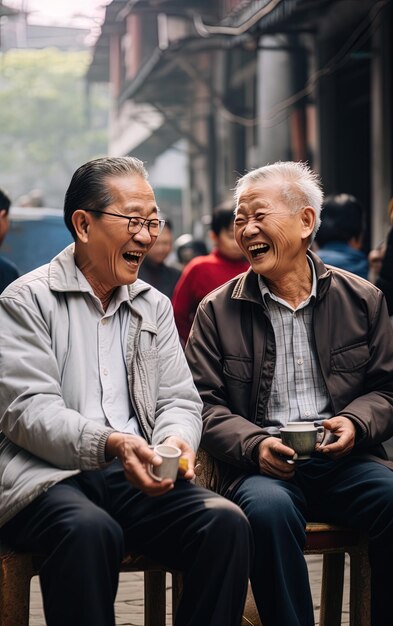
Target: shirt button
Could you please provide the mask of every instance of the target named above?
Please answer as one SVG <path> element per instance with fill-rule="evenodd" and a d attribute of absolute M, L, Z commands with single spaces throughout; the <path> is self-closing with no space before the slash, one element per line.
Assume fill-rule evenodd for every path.
<path fill-rule="evenodd" d="M 311 415 L 310 411 L 305 411 L 305 416 L 308 417 Z"/>
<path fill-rule="evenodd" d="M 106 368 L 102 370 L 104 371 L 103 372 L 104 376 L 107 376 L 108 374 L 108 370 Z"/>
<path fill-rule="evenodd" d="M 301 358 L 300 358 L 298 359 L 297 360 L 297 364 L 302 365 L 304 362 L 305 361 Z"/>
<path fill-rule="evenodd" d="M 101 320 L 101 323 L 102 325 L 106 325 L 108 321 L 107 318 L 105 318 Z"/>

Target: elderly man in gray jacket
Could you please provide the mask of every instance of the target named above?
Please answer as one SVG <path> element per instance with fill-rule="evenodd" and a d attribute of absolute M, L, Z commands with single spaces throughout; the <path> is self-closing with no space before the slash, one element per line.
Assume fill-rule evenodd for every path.
<path fill-rule="evenodd" d="M 153 557 L 167 566 L 185 571 L 184 591 L 176 620 L 176 626 L 239 626 L 247 586 L 250 542 L 249 521 L 235 504 L 192 484 L 195 453 L 201 434 L 201 402 L 195 388 L 178 339 L 169 299 L 137 278 L 139 266 L 163 227 L 146 171 L 137 158 L 103 158 L 88 162 L 75 172 L 65 197 L 65 222 L 76 241 L 48 264 L 16 280 L 0 297 L 0 410 L 2 435 L 0 445 L 0 536 L 17 549 L 42 551 L 47 556 L 40 573 L 46 621 L 49 626 L 111 626 L 115 623 L 113 605 L 117 589 L 119 568 L 125 548 Z M 175 482 L 170 479 L 154 480 L 147 470 L 162 463 L 152 446 L 164 442 L 178 447 L 186 462 Z M 206 575 L 207 562 L 211 571 L 207 585 Z"/>

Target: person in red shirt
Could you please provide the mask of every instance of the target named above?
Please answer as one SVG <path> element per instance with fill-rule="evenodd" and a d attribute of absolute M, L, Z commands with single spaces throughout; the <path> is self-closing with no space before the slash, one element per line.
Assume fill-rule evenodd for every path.
<path fill-rule="evenodd" d="M 234 238 L 233 227 L 234 213 L 232 208 L 222 206 L 213 211 L 211 227 L 211 234 L 215 247 L 210 254 L 192 259 L 186 266 L 175 288 L 172 300 L 176 325 L 183 345 L 186 343 L 199 302 L 211 291 L 249 268 L 249 264 L 244 257 Z"/>

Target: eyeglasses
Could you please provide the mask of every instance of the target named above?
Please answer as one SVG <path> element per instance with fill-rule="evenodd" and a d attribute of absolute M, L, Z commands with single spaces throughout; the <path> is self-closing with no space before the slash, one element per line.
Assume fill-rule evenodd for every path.
<path fill-rule="evenodd" d="M 151 236 L 158 236 L 162 231 L 165 225 L 165 219 L 153 219 L 149 220 L 134 216 L 131 217 L 115 213 L 90 209 L 84 209 L 88 212 L 92 212 L 95 213 L 108 215 L 128 220 L 128 232 L 133 235 L 137 234 L 141 231 L 143 227 L 146 227 L 148 231 Z"/>

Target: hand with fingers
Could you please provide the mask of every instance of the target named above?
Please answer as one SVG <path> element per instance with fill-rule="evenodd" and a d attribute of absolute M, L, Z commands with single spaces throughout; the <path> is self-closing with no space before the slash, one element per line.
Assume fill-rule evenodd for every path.
<path fill-rule="evenodd" d="M 106 443 L 106 457 L 109 459 L 118 458 L 122 464 L 126 478 L 133 486 L 150 496 L 157 496 L 165 494 L 174 487 L 173 481 L 169 479 L 164 479 L 159 482 L 155 481 L 149 474 L 147 470 L 149 465 L 156 466 L 160 465 L 162 460 L 147 443 L 142 437 L 117 432 L 113 432 L 109 436 Z"/>
<path fill-rule="evenodd" d="M 316 447 L 317 451 L 327 455 L 334 459 L 339 459 L 349 454 L 352 450 L 355 444 L 356 430 L 354 423 L 349 418 L 342 416 L 336 416 L 322 422 L 322 425 L 325 429 L 325 434 L 324 439 L 320 445 Z"/>
<path fill-rule="evenodd" d="M 196 477 L 194 472 L 195 460 L 195 453 L 193 449 L 184 441 L 180 438 L 176 436 L 171 436 L 166 439 L 164 443 L 170 445 L 178 447 L 181 451 L 181 456 L 179 462 L 179 476 L 186 480 L 191 480 Z"/>
<path fill-rule="evenodd" d="M 273 437 L 266 437 L 259 445 L 259 467 L 261 473 L 267 475 L 285 480 L 289 480 L 293 478 L 295 473 L 295 466 L 292 458 L 296 452 L 293 449 L 283 444 L 280 439 Z"/>

